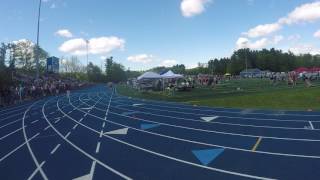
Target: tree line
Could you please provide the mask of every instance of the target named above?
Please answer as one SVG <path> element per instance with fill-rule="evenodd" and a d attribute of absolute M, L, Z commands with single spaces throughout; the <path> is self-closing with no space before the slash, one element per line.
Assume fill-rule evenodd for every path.
<path fill-rule="evenodd" d="M 186 69 L 186 68 L 183 64 L 177 65 L 170 67 L 156 67 L 149 70 L 154 71 L 160 73 L 167 70 L 171 70 L 176 73 L 183 74 L 192 75 L 196 75 L 200 73 L 205 74 L 223 75 L 224 74 L 229 73 L 233 75 L 238 75 L 242 71 L 246 69 L 257 68 L 261 70 L 268 70 L 274 72 L 288 72 L 293 70 L 299 67 L 320 67 L 320 55 L 302 54 L 296 55 L 291 52 L 285 52 L 273 48 L 269 49 L 256 50 L 246 49 L 241 49 L 234 51 L 231 57 L 221 58 L 219 59 L 217 58 L 209 60 L 208 62 L 204 64 L 198 63 L 198 67 L 190 69 Z"/>

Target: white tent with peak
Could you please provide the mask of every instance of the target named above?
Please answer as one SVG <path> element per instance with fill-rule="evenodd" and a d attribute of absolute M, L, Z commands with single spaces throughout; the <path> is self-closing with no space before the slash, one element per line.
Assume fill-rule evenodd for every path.
<path fill-rule="evenodd" d="M 160 79 L 163 77 L 158 74 L 153 72 L 145 72 L 145 73 L 138 77 L 137 80 L 150 79 Z"/>
<path fill-rule="evenodd" d="M 161 75 L 161 78 L 166 79 L 172 79 L 183 78 L 183 75 L 173 73 L 170 69 L 169 71 Z"/>

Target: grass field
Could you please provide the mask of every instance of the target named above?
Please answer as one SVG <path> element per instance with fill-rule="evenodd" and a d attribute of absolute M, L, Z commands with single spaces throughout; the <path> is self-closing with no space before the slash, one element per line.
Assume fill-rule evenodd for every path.
<path fill-rule="evenodd" d="M 134 89 L 124 85 L 120 85 L 117 87 L 118 93 L 128 96 L 149 99 L 171 101 L 182 102 L 196 105 L 200 105 L 220 107 L 249 108 L 259 109 L 306 110 L 310 109 L 315 110 L 320 110 L 320 82 L 313 82 L 315 87 L 306 88 L 301 81 L 295 88 L 288 87 L 284 81 L 275 86 L 270 85 L 269 80 L 253 79 L 250 80 L 233 80 L 224 82 L 218 85 L 215 89 L 204 87 L 198 87 L 189 92 L 175 92 L 173 96 L 166 92 L 140 92 Z M 240 86 L 240 90 L 236 89 Z"/>

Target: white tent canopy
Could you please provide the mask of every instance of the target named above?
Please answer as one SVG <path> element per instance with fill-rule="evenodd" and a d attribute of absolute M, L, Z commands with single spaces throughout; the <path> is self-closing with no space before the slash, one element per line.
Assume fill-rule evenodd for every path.
<path fill-rule="evenodd" d="M 170 69 L 169 71 L 161 75 L 162 78 L 165 79 L 170 79 L 183 78 L 183 75 L 173 73 Z"/>
<path fill-rule="evenodd" d="M 159 74 L 152 72 L 147 72 L 143 74 L 138 77 L 137 80 L 150 79 L 161 79 L 162 78 Z"/>

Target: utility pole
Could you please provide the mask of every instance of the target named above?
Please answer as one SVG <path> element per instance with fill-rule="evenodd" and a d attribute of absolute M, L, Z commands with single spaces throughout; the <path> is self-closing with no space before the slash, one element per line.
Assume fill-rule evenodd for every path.
<path fill-rule="evenodd" d="M 40 52 L 39 47 L 39 38 L 40 24 L 41 8 L 42 0 L 39 0 L 38 15 L 37 31 L 37 37 L 36 50 L 35 54 L 36 66 L 36 79 L 39 79 L 39 50 Z"/>

